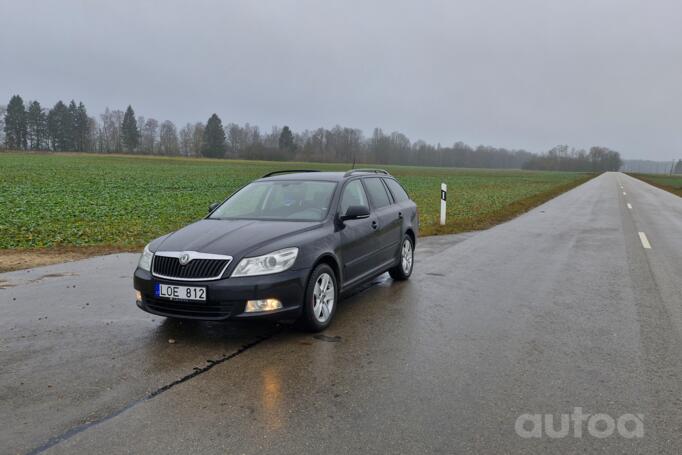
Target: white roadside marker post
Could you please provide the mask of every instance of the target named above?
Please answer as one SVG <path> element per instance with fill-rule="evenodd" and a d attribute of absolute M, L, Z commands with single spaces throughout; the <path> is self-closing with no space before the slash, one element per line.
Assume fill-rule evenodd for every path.
<path fill-rule="evenodd" d="M 445 225 L 446 221 L 446 208 L 447 190 L 447 186 L 445 183 L 441 183 L 441 191 L 440 214 L 440 225 Z"/>

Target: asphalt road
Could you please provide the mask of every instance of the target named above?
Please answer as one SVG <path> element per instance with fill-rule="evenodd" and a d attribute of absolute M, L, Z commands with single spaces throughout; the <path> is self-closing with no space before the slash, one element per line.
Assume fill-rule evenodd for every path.
<path fill-rule="evenodd" d="M 0 448 L 3 453 L 467 453 L 627 452 L 650 453 L 679 453 L 682 436 L 682 199 L 622 174 L 606 173 L 510 222 L 476 234 L 420 239 L 414 278 L 398 284 L 385 277 L 341 303 L 332 327 L 317 337 L 273 324 L 220 324 L 172 322 L 140 312 L 132 301 L 131 274 L 137 256 L 121 254 L 0 275 Z M 577 406 L 585 414 L 640 415 L 644 436 L 625 438 L 617 431 L 602 439 L 593 435 L 587 423 L 573 424 L 567 436 L 553 439 L 546 430 L 537 438 L 522 438 L 514 428 L 521 414 L 553 414 L 558 429 L 562 414 L 572 414 Z"/>

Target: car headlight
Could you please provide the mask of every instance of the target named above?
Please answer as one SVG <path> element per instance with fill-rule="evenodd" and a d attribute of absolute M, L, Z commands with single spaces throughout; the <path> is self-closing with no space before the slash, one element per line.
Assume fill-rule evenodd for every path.
<path fill-rule="evenodd" d="M 261 256 L 242 259 L 232 273 L 232 277 L 254 276 L 278 273 L 286 270 L 293 266 L 298 254 L 298 248 L 294 247 L 280 250 Z"/>
<path fill-rule="evenodd" d="M 141 255 L 138 263 L 138 267 L 146 271 L 150 271 L 152 262 L 153 254 L 149 249 L 149 245 L 144 247 L 142 255 Z"/>

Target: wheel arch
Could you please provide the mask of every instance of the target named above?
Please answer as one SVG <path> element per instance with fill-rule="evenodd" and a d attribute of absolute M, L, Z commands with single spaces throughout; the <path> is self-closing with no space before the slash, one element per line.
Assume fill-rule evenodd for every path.
<path fill-rule="evenodd" d="M 317 266 L 323 263 L 329 265 L 335 273 L 338 285 L 339 287 L 342 282 L 342 274 L 340 264 L 337 258 L 333 254 L 329 253 L 325 253 L 318 257 L 311 269 L 311 273 Z"/>
<path fill-rule="evenodd" d="M 411 238 L 413 246 L 416 246 L 416 236 L 412 228 L 410 227 L 406 230 L 405 234 L 409 236 Z"/>

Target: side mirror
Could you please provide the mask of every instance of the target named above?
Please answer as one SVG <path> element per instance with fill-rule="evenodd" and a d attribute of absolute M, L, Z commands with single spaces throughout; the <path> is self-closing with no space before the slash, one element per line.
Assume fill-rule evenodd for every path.
<path fill-rule="evenodd" d="M 346 213 L 340 216 L 340 220 L 342 221 L 358 219 L 368 218 L 370 214 L 368 206 L 358 205 L 348 206 Z"/>
<path fill-rule="evenodd" d="M 219 202 L 216 202 L 209 205 L 208 214 L 209 212 L 209 214 L 215 210 L 220 204 Z"/>

